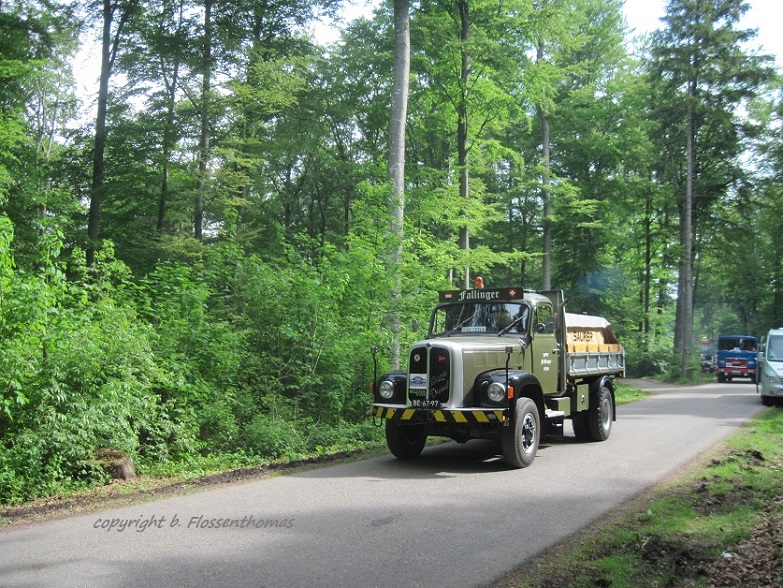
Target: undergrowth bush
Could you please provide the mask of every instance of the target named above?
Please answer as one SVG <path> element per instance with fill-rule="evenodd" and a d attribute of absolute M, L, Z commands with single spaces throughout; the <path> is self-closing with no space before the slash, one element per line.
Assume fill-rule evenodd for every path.
<path fill-rule="evenodd" d="M 670 343 L 647 343 L 634 336 L 627 336 L 621 340 L 626 353 L 627 363 L 626 376 L 636 378 L 662 376 L 669 374 L 672 364 L 672 351 Z"/>
<path fill-rule="evenodd" d="M 12 503 L 105 481 L 105 472 L 92 462 L 95 451 L 102 448 L 119 449 L 135 459 L 138 471 L 180 471 L 210 463 L 232 464 L 292 458 L 382 441 L 382 435 L 367 422 L 371 398 L 367 386 L 372 377 L 370 346 L 375 343 L 383 313 L 383 299 L 367 297 L 366 288 L 383 288 L 383 281 L 362 252 L 357 256 L 323 247 L 311 258 L 290 248 L 279 264 L 240 255 L 233 246 L 206 249 L 203 261 L 186 264 L 162 262 L 142 280 L 136 280 L 108 246 L 97 252 L 95 266 L 87 268 L 82 252 L 74 252 L 65 271 L 57 235 L 43 239 L 37 271 L 21 271 L 14 268 L 9 224 L 0 245 L 0 385 L 4 391 L 0 399 L 0 503 Z"/>
<path fill-rule="evenodd" d="M 157 363 L 151 342 L 155 336 L 151 326 L 139 320 L 134 308 L 119 303 L 113 296 L 124 279 L 112 274 L 119 266 L 107 252 L 83 282 L 68 281 L 52 257 L 39 274 L 6 273 L 3 294 L 18 300 L 25 299 L 32 306 L 23 314 L 10 312 L 5 304 L 2 318 L 5 365 L 24 365 L 24 371 L 17 376 L 13 370 L 3 370 L 1 386 L 13 394 L 4 396 L 4 411 L 0 418 L 2 475 L 0 479 L 0 502 L 17 502 L 56 491 L 103 480 L 104 472 L 92 464 L 96 449 L 115 448 L 135 457 L 163 460 L 191 450 L 193 436 L 181 422 L 167 414 L 168 405 L 154 390 L 167 379 Z M 73 272 L 84 276 L 89 272 L 75 260 Z"/>

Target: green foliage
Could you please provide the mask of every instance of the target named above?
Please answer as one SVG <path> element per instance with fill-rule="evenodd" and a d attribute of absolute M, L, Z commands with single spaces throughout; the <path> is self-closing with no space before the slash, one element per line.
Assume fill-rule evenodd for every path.
<path fill-rule="evenodd" d="M 316 9 L 332 2 L 276 3 L 263 10 L 245 0 L 214 7 L 211 103 L 205 111 L 202 94 L 203 22 L 186 2 L 145 3 L 125 21 L 117 59 L 109 102 L 106 160 L 101 181 L 101 243 L 86 242 L 87 206 L 94 196 L 92 128 L 74 130 L 75 102 L 66 63 L 81 33 L 67 6 L 13 1 L 0 12 L 0 341 L 0 503 L 104 478 L 90 463 L 92 452 L 107 445 L 130 453 L 141 471 L 179 471 L 315 453 L 380 438 L 367 417 L 372 369 L 371 346 L 377 346 L 380 371 L 390 364 L 393 323 L 401 317 L 401 348 L 422 335 L 409 327 L 414 319 L 424 328 L 437 291 L 461 283 L 465 266 L 491 284 L 541 287 L 545 226 L 552 231 L 552 287 L 565 289 L 571 311 L 607 316 L 627 351 L 629 376 L 670 373 L 683 168 L 684 130 L 679 91 L 655 74 L 654 63 L 636 64 L 625 52 L 619 0 L 471 2 L 466 14 L 454 3 L 424 2 L 411 13 L 412 59 L 406 142 L 405 212 L 401 296 L 384 262 L 401 242 L 389 233 L 387 147 L 393 56 L 391 4 L 381 4 L 372 18 L 350 24 L 341 44 L 321 49 L 299 34 Z M 748 117 L 728 105 L 755 95 L 761 63 L 736 54 L 727 61 L 749 64 L 732 83 L 703 79 L 699 147 L 709 165 L 700 170 L 695 221 L 697 334 L 709 338 L 725 329 L 762 331 L 783 317 L 783 238 L 780 233 L 781 99 L 772 93 L 748 103 Z M 680 63 L 674 35 L 655 37 L 661 61 Z M 204 213 L 202 239 L 194 238 L 196 199 Z M 551 131 L 549 161 L 543 165 L 543 120 Z M 729 46 L 739 38 L 717 30 L 719 45 Z M 95 264 L 87 266 L 82 248 L 96 248 Z M 460 248 L 459 237 L 470 234 L 470 247 Z M 544 194 L 553 206 L 544 219 Z"/>
<path fill-rule="evenodd" d="M 672 349 L 666 340 L 651 344 L 642 337 L 630 335 L 621 338 L 625 350 L 628 363 L 626 376 L 631 377 L 655 377 L 668 376 L 672 364 Z"/>
<path fill-rule="evenodd" d="M 151 348 L 153 333 L 149 325 L 139 321 L 135 309 L 122 303 L 123 267 L 104 252 L 91 273 L 91 279 L 83 284 L 66 281 L 56 257 L 60 247 L 55 236 L 43 247 L 38 273 L 10 272 L 6 255 L 3 292 L 21 306 L 3 305 L 3 360 L 2 367 L 3 413 L 0 418 L 2 460 L 11 468 L 0 487 L 0 501 L 13 502 L 51 491 L 57 487 L 103 476 L 90 465 L 94 450 L 105 447 L 120 449 L 130 455 L 159 460 L 189 449 L 186 431 L 172 418 L 154 390 L 164 379 Z"/>
<path fill-rule="evenodd" d="M 368 406 L 357 392 L 365 386 L 359 378 L 367 376 L 366 367 L 370 344 L 368 327 L 377 323 L 378 309 L 361 293 L 359 279 L 373 276 L 354 275 L 358 271 L 365 273 L 368 267 L 357 264 L 348 253 L 342 261 L 356 264 L 347 266 L 340 263 L 340 256 L 319 250 L 317 260 L 308 260 L 291 249 L 290 267 L 272 267 L 258 260 L 246 260 L 243 273 L 243 280 L 238 286 L 237 296 L 243 308 L 244 329 L 249 333 L 249 352 L 243 371 L 262 406 L 269 395 L 282 397 L 287 405 L 295 405 L 307 415 L 318 414 L 330 423 L 340 415 L 358 415 Z"/>

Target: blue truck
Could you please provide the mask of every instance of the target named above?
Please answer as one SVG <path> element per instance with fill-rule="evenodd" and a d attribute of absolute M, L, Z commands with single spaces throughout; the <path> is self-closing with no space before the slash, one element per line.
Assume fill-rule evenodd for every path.
<path fill-rule="evenodd" d="M 758 340 L 755 336 L 747 335 L 723 335 L 718 338 L 717 353 L 717 379 L 719 383 L 729 382 L 735 377 L 750 378 L 751 382 L 756 382 L 758 374 L 757 363 Z"/>

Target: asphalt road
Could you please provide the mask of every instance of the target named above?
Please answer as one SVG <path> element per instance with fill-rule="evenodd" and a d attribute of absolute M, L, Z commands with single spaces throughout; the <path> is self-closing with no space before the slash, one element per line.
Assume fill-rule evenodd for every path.
<path fill-rule="evenodd" d="M 317 469 L 114 510 L 93 513 L 0 532 L 0 586 L 99 586 L 103 587 L 192 586 L 347 587 L 393 586 L 464 587 L 485 585 L 671 475 L 763 409 L 753 384 L 740 382 L 689 387 L 658 387 L 651 398 L 620 407 L 610 438 L 604 443 L 576 443 L 567 424 L 565 437 L 543 444 L 532 467 L 510 471 L 499 459 L 492 444 L 477 441 L 428 446 L 417 461 L 403 463 L 389 456 Z"/>

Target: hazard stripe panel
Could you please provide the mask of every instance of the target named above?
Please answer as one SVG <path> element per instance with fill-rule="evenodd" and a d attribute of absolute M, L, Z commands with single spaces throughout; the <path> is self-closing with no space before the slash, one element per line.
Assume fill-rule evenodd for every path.
<path fill-rule="evenodd" d="M 452 409 L 438 410 L 380 406 L 372 406 L 372 416 L 391 420 L 412 421 L 433 421 L 443 423 L 480 423 L 485 424 L 502 422 L 506 420 L 505 410 L 479 409 Z"/>

